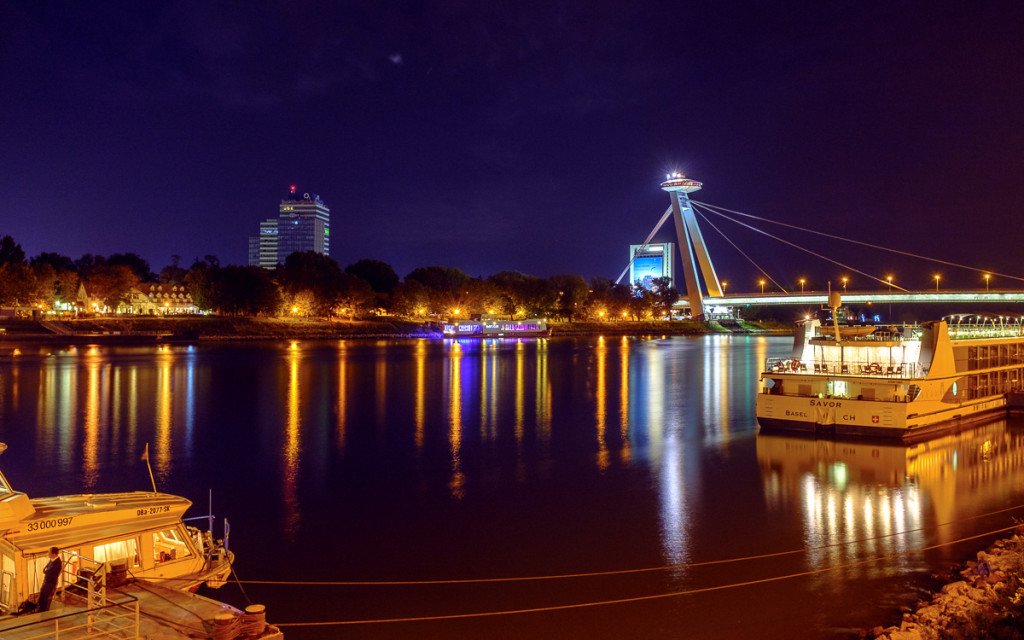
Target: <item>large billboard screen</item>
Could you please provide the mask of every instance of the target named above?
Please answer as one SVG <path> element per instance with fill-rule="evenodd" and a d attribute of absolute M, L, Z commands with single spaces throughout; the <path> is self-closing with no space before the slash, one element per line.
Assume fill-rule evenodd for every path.
<path fill-rule="evenodd" d="M 664 274 L 664 257 L 660 255 L 655 256 L 639 256 L 634 259 L 632 274 L 634 285 L 638 282 L 645 288 L 651 289 L 653 279 L 662 277 Z"/>

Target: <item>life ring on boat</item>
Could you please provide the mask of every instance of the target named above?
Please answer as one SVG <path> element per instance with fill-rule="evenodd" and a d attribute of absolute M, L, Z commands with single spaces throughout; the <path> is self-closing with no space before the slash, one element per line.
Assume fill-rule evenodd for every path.
<path fill-rule="evenodd" d="M 799 370 L 801 365 L 801 361 L 799 360 L 792 360 L 790 364 L 792 371 L 797 371 Z"/>
<path fill-rule="evenodd" d="M 877 363 L 871 363 L 868 367 L 868 371 L 871 373 L 880 373 L 881 371 L 881 366 Z"/>

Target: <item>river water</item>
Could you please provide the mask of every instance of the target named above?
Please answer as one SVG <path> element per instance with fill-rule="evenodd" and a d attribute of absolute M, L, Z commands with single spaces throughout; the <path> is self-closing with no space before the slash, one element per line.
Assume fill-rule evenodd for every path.
<path fill-rule="evenodd" d="M 565 338 L 531 341 L 351 341 L 163 346 L 26 347 L 14 361 L 0 364 L 0 440 L 9 444 L 0 466 L 12 486 L 32 496 L 149 489 L 150 479 L 140 455 L 147 442 L 157 487 L 193 500 L 190 515 L 205 515 L 211 488 L 214 513 L 231 523 L 230 543 L 243 586 L 231 585 L 210 594 L 242 607 L 250 600 L 268 605 L 268 619 L 282 623 L 363 622 L 341 626 L 288 626 L 288 638 L 750 638 L 842 638 L 857 628 L 897 622 L 899 605 L 914 605 L 937 572 L 999 536 L 956 542 L 1009 525 L 1020 510 L 988 515 L 1021 503 L 1024 496 L 1024 421 L 1013 416 L 955 436 L 910 447 L 842 443 L 758 435 L 754 411 L 758 372 L 766 357 L 786 355 L 790 338 L 708 335 L 696 338 Z M 314 582 L 322 584 L 259 584 L 251 581 Z"/>

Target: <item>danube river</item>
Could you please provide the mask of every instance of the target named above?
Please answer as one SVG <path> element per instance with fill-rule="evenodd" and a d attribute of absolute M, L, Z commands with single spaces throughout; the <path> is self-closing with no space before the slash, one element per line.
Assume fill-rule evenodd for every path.
<path fill-rule="evenodd" d="M 999 536 L 956 542 L 1012 524 L 1012 507 L 1024 501 L 1024 423 L 1015 417 L 914 447 L 840 443 L 758 435 L 754 412 L 758 372 L 766 357 L 788 354 L 790 338 L 709 336 L 694 338 L 566 338 L 532 341 L 352 341 L 141 347 L 23 348 L 23 355 L 0 364 L 0 439 L 10 445 L 0 464 L 11 485 L 31 496 L 150 489 L 142 452 L 147 442 L 157 487 L 192 499 L 191 515 L 205 515 L 211 488 L 214 513 L 231 523 L 230 543 L 244 590 L 233 584 L 210 594 L 243 607 L 247 599 L 268 605 L 268 619 L 278 623 L 362 622 L 340 626 L 287 626 L 287 638 L 838 638 L 857 628 L 897 622 L 899 606 L 915 604 L 933 574 Z"/>

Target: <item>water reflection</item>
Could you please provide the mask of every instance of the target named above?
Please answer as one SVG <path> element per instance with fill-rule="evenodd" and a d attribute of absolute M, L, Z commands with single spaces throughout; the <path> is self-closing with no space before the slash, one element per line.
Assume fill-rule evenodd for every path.
<path fill-rule="evenodd" d="M 928 523 L 952 523 L 968 505 L 976 509 L 1003 507 L 1024 477 L 1024 434 L 1009 427 L 1005 419 L 953 435 L 910 446 L 841 442 L 772 435 L 758 435 L 757 452 L 768 509 L 781 511 L 794 502 L 800 504 L 805 545 L 810 549 L 809 564 L 814 568 L 850 562 L 865 557 L 892 554 L 956 539 L 959 534 L 954 526 L 942 526 L 919 531 Z M 891 562 L 862 565 L 849 570 L 873 578 L 901 571 L 908 564 L 922 561 L 906 554 Z M 854 544 L 837 544 L 853 540 L 861 540 Z"/>
<path fill-rule="evenodd" d="M 282 483 L 285 509 L 286 511 L 284 533 L 289 540 L 293 539 L 300 526 L 301 517 L 297 489 L 300 467 L 302 415 L 301 411 L 302 401 L 300 381 L 300 366 L 302 355 L 299 344 L 294 342 L 289 345 L 286 358 L 287 368 L 287 383 L 285 397 L 286 415 L 283 452 L 283 472 Z"/>
<path fill-rule="evenodd" d="M 462 368 L 463 352 L 460 342 L 452 342 L 448 362 L 449 372 L 448 381 L 449 411 L 449 443 L 451 458 L 451 474 L 449 485 L 452 497 L 459 499 L 463 498 L 465 493 L 465 478 L 462 468 L 461 454 L 462 434 Z"/>

